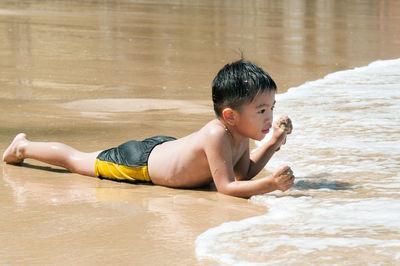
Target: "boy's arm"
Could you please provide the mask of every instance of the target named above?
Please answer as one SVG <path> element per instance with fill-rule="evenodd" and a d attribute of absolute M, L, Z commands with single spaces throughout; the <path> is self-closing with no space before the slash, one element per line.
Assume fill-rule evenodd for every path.
<path fill-rule="evenodd" d="M 229 184 L 229 193 L 224 193 L 226 194 L 239 197 L 248 198 L 254 195 L 265 194 L 277 190 L 285 191 L 292 187 L 294 183 L 294 176 L 292 175 L 287 176 L 281 175 L 290 167 L 286 166 L 283 166 L 270 176 L 265 177 L 255 180 L 250 180 L 236 181 Z"/>
<path fill-rule="evenodd" d="M 250 180 L 255 176 L 262 170 L 278 148 L 276 147 L 275 143 L 270 140 L 262 146 L 252 153 L 250 155 L 249 148 L 245 153 L 238 162 L 235 167 L 235 175 L 237 180 Z"/>
<path fill-rule="evenodd" d="M 264 178 L 248 181 L 235 180 L 235 176 L 232 161 L 232 151 L 229 136 L 224 132 L 218 132 L 208 138 L 208 140 L 205 144 L 205 151 L 212 176 L 218 192 L 233 196 L 248 198 L 254 195 L 267 193 L 278 189 L 284 191 L 291 187 L 293 184 L 292 178 L 289 178 L 278 176 L 288 168 L 287 166 L 280 169 L 272 175 Z"/>
<path fill-rule="evenodd" d="M 283 145 L 286 141 L 286 136 L 289 130 L 285 130 L 280 124 L 281 119 L 274 123 L 273 128 L 274 131 L 271 139 L 255 151 L 249 155 L 249 151 L 244 154 L 235 167 L 236 178 L 239 180 L 250 180 L 260 172 L 265 166 L 277 150 L 279 150 L 281 145 Z M 290 133 L 292 128 L 290 119 L 287 117 L 282 117 L 290 123 Z"/>
<path fill-rule="evenodd" d="M 286 133 L 284 132 L 283 132 L 278 139 L 271 138 L 270 140 L 255 151 L 254 152 L 250 154 L 250 164 L 248 174 L 248 178 L 250 179 L 257 175 L 265 166 L 277 150 L 279 150 L 280 146 L 285 142 L 286 137 Z"/>

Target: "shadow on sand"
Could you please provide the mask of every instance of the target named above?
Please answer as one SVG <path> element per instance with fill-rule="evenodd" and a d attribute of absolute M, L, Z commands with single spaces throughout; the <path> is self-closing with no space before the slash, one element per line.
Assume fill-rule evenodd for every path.
<path fill-rule="evenodd" d="M 331 180 L 325 179 L 331 175 L 327 173 L 322 173 L 317 175 L 311 176 L 301 177 L 302 180 L 299 181 L 294 184 L 293 188 L 300 190 L 316 190 L 320 189 L 339 190 L 347 190 L 354 189 L 354 185 L 350 183 L 335 180 Z"/>
<path fill-rule="evenodd" d="M 57 168 L 54 168 L 50 166 L 45 166 L 35 165 L 27 163 L 23 163 L 19 165 L 15 165 L 18 166 L 34 169 L 46 171 L 60 173 L 72 173 L 69 170 Z"/>

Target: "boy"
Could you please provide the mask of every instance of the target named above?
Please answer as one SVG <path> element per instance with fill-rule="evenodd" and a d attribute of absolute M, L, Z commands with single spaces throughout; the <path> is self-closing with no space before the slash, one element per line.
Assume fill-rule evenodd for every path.
<path fill-rule="evenodd" d="M 293 185 L 294 179 L 293 174 L 285 175 L 289 167 L 283 166 L 270 176 L 254 180 L 249 180 L 259 173 L 273 155 L 285 142 L 287 133 L 291 133 L 291 123 L 289 118 L 285 118 L 286 128 L 281 129 L 277 123 L 272 124 L 276 89 L 275 83 L 267 73 L 251 62 L 240 60 L 225 66 L 219 71 L 212 84 L 212 95 L 216 117 L 198 131 L 180 139 L 163 136 L 153 137 L 140 142 L 130 141 L 112 149 L 90 153 L 81 152 L 61 143 L 29 141 L 24 133 L 18 134 L 4 153 L 3 159 L 6 163 L 19 164 L 26 158 L 36 159 L 54 165 L 63 167 L 74 173 L 117 180 L 134 181 L 138 180 L 150 182 L 157 185 L 179 188 L 192 188 L 207 185 L 213 181 L 219 193 L 245 198 L 277 190 L 285 191 Z M 272 139 L 250 155 L 248 139 L 262 140 L 272 127 L 274 131 Z"/>

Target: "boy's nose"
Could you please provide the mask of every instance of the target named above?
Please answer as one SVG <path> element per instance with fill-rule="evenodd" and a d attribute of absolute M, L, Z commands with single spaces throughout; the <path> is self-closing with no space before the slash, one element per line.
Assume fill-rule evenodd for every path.
<path fill-rule="evenodd" d="M 271 113 L 272 114 L 267 114 L 266 119 L 265 117 L 265 122 L 268 123 L 272 123 L 273 119 L 273 114 Z"/>

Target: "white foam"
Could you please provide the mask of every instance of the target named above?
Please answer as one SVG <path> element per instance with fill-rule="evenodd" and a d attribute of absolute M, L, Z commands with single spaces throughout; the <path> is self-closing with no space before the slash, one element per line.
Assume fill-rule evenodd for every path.
<path fill-rule="evenodd" d="M 224 264 L 234 264 L 238 261 L 243 261 L 242 257 L 238 256 L 244 248 L 249 254 L 246 263 L 250 264 L 257 261 L 257 258 L 262 257 L 267 253 L 271 254 L 268 261 L 272 263 L 273 253 L 284 248 L 291 248 L 291 255 L 321 253 L 325 250 L 335 248 L 355 248 L 359 249 L 368 248 L 384 249 L 400 252 L 400 241 L 398 237 L 400 233 L 400 199 L 384 198 L 346 200 L 338 198 L 322 200 L 309 197 L 294 198 L 296 197 L 257 196 L 250 200 L 270 207 L 266 215 L 250 218 L 242 221 L 226 223 L 205 232 L 196 239 L 196 254 L 199 259 L 214 260 Z M 383 232 L 397 233 L 397 237 L 389 236 L 382 239 L 379 235 Z M 389 258 L 397 254 L 389 254 Z"/>
<path fill-rule="evenodd" d="M 367 66 L 330 74 L 322 79 L 306 83 L 285 93 L 277 96 L 276 118 L 281 114 L 287 114 L 293 119 L 294 131 L 288 138 L 287 143 L 270 161 L 267 168 L 272 171 L 282 164 L 289 164 L 294 170 L 296 177 L 296 185 L 287 193 L 276 192 L 254 197 L 249 202 L 268 206 L 268 212 L 264 215 L 237 222 L 226 223 L 202 233 L 196 240 L 196 253 L 199 259 L 206 259 L 224 264 L 239 264 L 254 265 L 298 263 L 310 257 L 300 257 L 307 254 L 317 256 L 321 262 L 330 263 L 345 249 L 355 261 L 363 262 L 366 249 L 371 251 L 372 256 L 380 256 L 384 261 L 393 262 L 400 257 L 400 116 L 398 111 L 400 104 L 400 59 L 374 62 Z M 262 145 L 268 137 L 256 145 Z"/>

